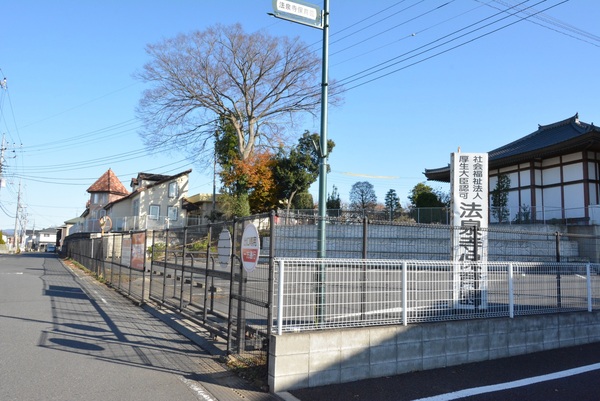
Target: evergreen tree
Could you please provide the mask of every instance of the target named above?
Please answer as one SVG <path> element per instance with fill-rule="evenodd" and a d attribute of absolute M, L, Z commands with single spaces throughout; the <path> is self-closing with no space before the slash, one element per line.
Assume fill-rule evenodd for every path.
<path fill-rule="evenodd" d="M 396 212 L 401 209 L 399 197 L 394 189 L 390 189 L 386 194 L 385 199 L 385 204 L 386 210 L 389 216 L 390 221 L 393 221 L 393 218 Z"/>
<path fill-rule="evenodd" d="M 503 223 L 509 220 L 510 211 L 507 206 L 508 204 L 508 192 L 511 185 L 511 181 L 509 176 L 505 174 L 500 174 L 497 181 L 494 189 L 491 194 L 492 202 L 492 215 L 497 219 L 499 223 Z"/>
<path fill-rule="evenodd" d="M 334 184 L 333 188 L 332 193 L 328 195 L 326 204 L 327 214 L 331 216 L 336 216 L 334 217 L 340 216 L 342 207 L 341 205 L 341 201 L 339 193 L 337 188 Z"/>

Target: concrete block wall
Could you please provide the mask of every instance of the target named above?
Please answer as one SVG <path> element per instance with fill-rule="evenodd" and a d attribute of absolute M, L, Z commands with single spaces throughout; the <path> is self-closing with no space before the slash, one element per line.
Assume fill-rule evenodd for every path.
<path fill-rule="evenodd" d="M 507 318 L 430 323 L 404 326 L 386 326 L 290 333 L 271 336 L 269 354 L 269 384 L 272 392 L 276 392 L 392 375 L 475 362 L 600 341 L 600 312 L 573 312 L 553 315 L 519 316 L 513 319 Z"/>
<path fill-rule="evenodd" d="M 450 256 L 450 232 L 446 226 L 418 226 L 390 226 L 368 225 L 368 259 L 407 259 L 448 260 Z M 497 239 L 489 240 L 488 260 L 517 260 L 526 262 L 544 260 L 552 262 L 556 259 L 553 232 L 563 230 L 558 227 L 545 225 L 530 225 L 524 226 L 510 225 L 500 227 L 503 233 L 497 233 Z M 313 257 L 317 250 L 317 226 L 276 226 L 276 255 L 280 257 Z M 355 225 L 327 225 L 327 255 L 331 258 L 361 258 L 363 228 L 361 224 Z M 563 258 L 573 260 L 579 257 L 579 243 L 564 237 L 561 241 L 561 253 Z M 262 240 L 262 247 L 266 250 L 270 245 L 270 238 L 265 236 Z M 535 234 L 535 232 L 550 233 L 551 237 Z"/>

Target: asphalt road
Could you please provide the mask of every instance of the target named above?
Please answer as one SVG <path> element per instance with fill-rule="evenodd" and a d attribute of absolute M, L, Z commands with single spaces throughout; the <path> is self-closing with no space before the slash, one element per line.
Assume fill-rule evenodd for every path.
<path fill-rule="evenodd" d="M 163 322 L 118 293 L 84 274 L 79 269 L 67 269 L 54 253 L 17 255 L 0 255 L 0 400 L 15 401 L 46 400 L 75 400 L 98 401 L 102 400 L 157 401 L 187 400 L 192 401 L 253 400 L 257 401 L 276 399 L 271 395 L 256 391 L 216 361 L 214 357 Z"/>

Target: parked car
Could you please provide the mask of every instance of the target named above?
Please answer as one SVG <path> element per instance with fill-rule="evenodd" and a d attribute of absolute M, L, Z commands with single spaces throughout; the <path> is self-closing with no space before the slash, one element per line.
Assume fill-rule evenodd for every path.
<path fill-rule="evenodd" d="M 52 244 L 48 244 L 46 248 L 46 252 L 56 252 L 56 245 Z"/>

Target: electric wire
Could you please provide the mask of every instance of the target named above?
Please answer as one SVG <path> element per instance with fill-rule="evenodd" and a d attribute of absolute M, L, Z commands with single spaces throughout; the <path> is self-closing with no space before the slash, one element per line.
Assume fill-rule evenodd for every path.
<path fill-rule="evenodd" d="M 378 26 L 382 22 L 396 15 L 406 11 L 424 2 L 426 0 L 421 0 L 415 3 L 381 19 L 365 27 L 355 31 L 336 40 L 331 41 L 330 44 L 332 46 L 341 41 L 359 33 L 362 32 L 371 27 Z M 394 26 L 383 31 L 381 31 L 368 37 L 368 38 L 362 41 L 353 44 L 349 46 L 334 53 L 331 53 L 331 55 L 344 51 L 348 49 L 356 46 L 364 42 L 375 38 L 396 28 L 405 24 L 411 20 L 408 20 Z M 435 8 L 429 11 L 435 10 Z"/>
<path fill-rule="evenodd" d="M 470 28 L 474 27 L 488 20 L 492 19 L 505 13 L 506 9 L 472 23 L 459 29 L 453 31 L 427 43 L 418 47 L 370 67 L 341 79 L 337 82 L 338 84 L 351 83 L 381 71 L 392 66 L 428 52 L 466 36 L 508 18 L 513 15 L 504 16 L 500 19 L 479 27 L 461 35 L 418 53 L 410 57 L 403 59 L 401 58 L 444 40 L 451 37 Z M 526 0 L 518 4 L 526 3 L 530 0 Z M 542 0 L 540 3 L 547 1 L 548 0 Z M 396 60 L 401 59 L 400 62 Z"/>
<path fill-rule="evenodd" d="M 553 31 L 571 38 L 577 40 L 587 43 L 596 47 L 600 47 L 600 44 L 594 43 L 592 41 L 600 42 L 600 37 L 569 24 L 563 22 L 553 17 L 542 14 L 533 15 L 534 18 L 554 26 L 557 28 L 551 27 L 535 21 L 529 18 L 528 22 Z M 494 0 L 492 1 L 506 6 L 510 6 L 510 3 L 498 0 Z M 494 6 L 489 2 L 484 5 L 499 10 L 500 8 Z M 576 36 L 578 35 L 585 37 L 586 39 Z M 529 13 L 528 11 L 524 11 L 525 13 Z M 566 31 L 571 32 L 571 33 L 564 32 Z"/>
<path fill-rule="evenodd" d="M 333 56 L 360 45 L 398 28 L 403 26 L 418 19 L 426 16 L 432 13 L 440 10 L 444 7 L 452 3 L 455 0 L 452 0 L 434 8 L 428 10 L 416 16 L 403 21 L 391 27 L 372 35 L 367 38 L 348 46 L 344 48 L 331 53 L 332 57 Z"/>
<path fill-rule="evenodd" d="M 451 17 L 435 23 L 419 30 L 409 33 L 384 45 L 364 51 L 357 55 L 346 59 L 342 61 L 335 62 L 331 65 L 335 66 L 363 57 L 369 54 L 380 50 L 407 39 L 417 37 L 423 33 L 470 13 L 475 11 L 485 6 L 484 3 L 480 5 L 458 14 Z"/>
<path fill-rule="evenodd" d="M 525 17 L 521 17 L 517 20 L 509 23 L 493 30 L 482 34 L 451 47 L 440 51 L 439 52 L 398 68 L 394 70 L 359 83 L 351 87 L 340 90 L 345 92 L 359 87 L 396 73 L 400 71 L 436 57 L 490 35 L 522 21 L 526 20 L 529 16 Z M 456 40 L 464 37 L 472 33 L 480 30 L 512 16 L 516 16 L 517 12 L 488 24 L 466 33 L 428 49 L 406 58 L 393 63 L 357 78 L 351 79 L 351 77 L 344 78 L 346 83 L 352 83 L 385 70 L 401 63 L 422 55 Z M 570 0 L 564 0 L 541 11 L 546 11 Z M 534 5 L 538 5 L 548 0 L 544 0 Z M 340 83 L 345 81 L 343 79 Z"/>

